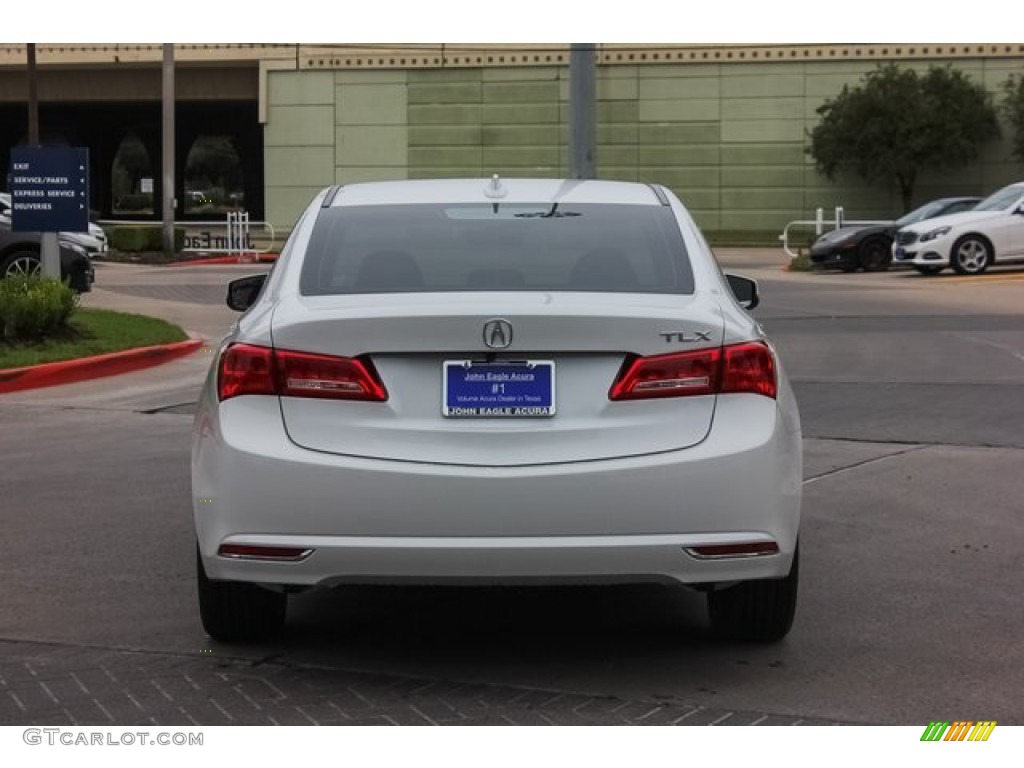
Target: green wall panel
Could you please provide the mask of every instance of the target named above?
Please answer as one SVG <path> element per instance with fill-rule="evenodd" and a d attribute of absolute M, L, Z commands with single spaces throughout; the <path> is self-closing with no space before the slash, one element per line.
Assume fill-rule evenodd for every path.
<path fill-rule="evenodd" d="M 450 82 L 448 83 L 409 83 L 408 88 L 408 94 L 409 104 L 478 103 L 481 99 L 481 85 L 476 82 Z"/>
<path fill-rule="evenodd" d="M 408 178 L 407 172 L 404 167 L 386 166 L 348 166 L 336 168 L 334 184 L 348 184 L 371 181 L 384 181 Z"/>
<path fill-rule="evenodd" d="M 407 72 L 399 69 L 391 70 L 338 70 L 334 71 L 336 85 L 349 83 L 365 85 L 372 84 L 405 83 L 411 79 L 415 70 Z M 304 72 L 303 75 L 320 74 L 313 72 Z"/>
<path fill-rule="evenodd" d="M 407 81 L 411 84 L 418 84 L 422 83 L 431 84 L 453 82 L 482 82 L 482 69 L 476 68 L 459 68 L 433 69 L 412 69 L 407 72 Z"/>
<path fill-rule="evenodd" d="M 716 143 L 720 141 L 721 135 L 721 124 L 717 122 L 693 123 L 669 123 L 660 123 L 640 124 L 638 139 L 641 144 L 696 143 Z"/>
<path fill-rule="evenodd" d="M 339 166 L 403 166 L 407 163 L 408 129 L 403 126 L 339 126 L 337 130 L 336 161 Z"/>
<path fill-rule="evenodd" d="M 804 171 L 802 167 L 787 166 L 727 166 L 722 168 L 722 186 L 751 188 L 749 187 L 795 187 L 802 188 L 804 184 Z"/>
<path fill-rule="evenodd" d="M 449 147 L 409 147 L 408 152 L 409 165 L 411 169 L 421 166 L 430 166 L 442 168 L 446 166 L 457 166 L 480 167 L 482 160 L 482 146 Z"/>
<path fill-rule="evenodd" d="M 294 105 L 334 105 L 334 78 L 331 72 L 304 73 L 283 71 L 271 71 L 268 76 L 268 102 L 277 106 Z"/>
<path fill-rule="evenodd" d="M 471 178 L 484 177 L 480 164 L 464 165 L 465 166 L 445 165 L 441 166 L 419 165 L 410 168 L 408 172 L 408 179 L 453 178 Z"/>
<path fill-rule="evenodd" d="M 645 100 L 639 103 L 639 120 L 646 122 L 683 121 L 699 122 L 717 120 L 721 117 L 721 100 L 717 99 L 669 99 Z"/>
<path fill-rule="evenodd" d="M 804 140 L 805 123 L 803 119 L 766 119 L 754 121 L 735 121 L 723 122 L 721 141 L 726 142 L 743 142 L 762 141 L 795 142 Z"/>
<path fill-rule="evenodd" d="M 651 144 L 638 147 L 637 152 L 637 162 L 641 165 L 662 165 L 669 166 L 682 165 L 686 166 L 709 165 L 718 166 L 721 162 L 721 151 L 718 144 L 665 144 L 659 145 Z"/>
<path fill-rule="evenodd" d="M 483 85 L 483 99 L 490 103 L 524 103 L 553 102 L 559 100 L 559 85 L 557 81 L 500 82 L 488 82 Z"/>
<path fill-rule="evenodd" d="M 561 127 L 555 123 L 550 125 L 484 125 L 481 129 L 481 142 L 484 146 L 557 144 L 561 137 Z"/>
<path fill-rule="evenodd" d="M 901 213 L 899 193 L 846 176 L 831 182 L 819 176 L 805 151 L 807 131 L 818 122 L 817 108 L 879 65 L 874 61 L 821 61 L 799 58 L 767 62 L 631 63 L 597 68 L 597 160 L 600 177 L 662 183 L 678 193 L 701 225 L 715 230 L 774 229 L 793 219 L 813 217 L 813 207 L 844 205 L 850 218 L 890 218 Z M 268 72 L 265 165 L 267 215 L 275 224 L 287 225 L 324 183 L 396 178 L 483 177 L 495 172 L 509 176 L 565 176 L 568 172 L 568 67 L 554 66 L 391 70 L 277 71 Z M 962 170 L 922 173 L 914 203 L 949 194 L 985 194 L 1004 184 L 1024 178 L 1024 165 L 1011 158 L 1007 140 L 985 147 L 976 163 Z M 1002 83 L 1012 74 L 1024 74 L 1024 60 L 1018 59 L 962 59 L 954 64 L 999 97 Z M 903 62 L 923 72 L 933 60 Z M 891 52 L 902 46 L 881 44 Z"/>
<path fill-rule="evenodd" d="M 362 85 L 349 84 L 337 86 L 336 101 L 336 119 L 338 124 L 353 125 L 406 125 L 408 121 L 407 106 L 408 106 L 407 85 L 401 84 Z"/>
<path fill-rule="evenodd" d="M 721 80 L 717 77 L 695 77 L 679 76 L 675 78 L 648 78 L 639 80 L 638 87 L 638 97 L 645 100 L 690 99 L 700 99 L 719 98 L 721 94 Z"/>
<path fill-rule="evenodd" d="M 265 172 L 268 177 L 272 177 L 278 186 L 302 186 L 317 185 L 324 186 L 334 183 L 334 148 L 313 146 L 314 147 L 266 147 L 265 152 Z"/>
<path fill-rule="evenodd" d="M 312 185 L 296 187 L 272 185 L 265 189 L 265 207 L 267 220 L 279 228 L 290 228 L 316 195 L 323 189 L 323 185 Z M 283 245 L 283 238 L 277 244 Z"/>
<path fill-rule="evenodd" d="M 557 67 L 519 67 L 495 68 L 480 70 L 482 79 L 487 82 L 528 81 L 534 80 L 545 81 L 554 81 L 568 77 L 568 69 Z"/>
<path fill-rule="evenodd" d="M 803 74 L 785 74 L 777 73 L 769 77 L 754 74 L 746 75 L 731 75 L 728 67 L 723 69 L 722 86 L 722 96 L 726 98 L 742 98 L 771 96 L 775 97 L 802 96 L 804 92 L 805 83 Z"/>
<path fill-rule="evenodd" d="M 805 117 L 805 102 L 803 98 L 786 97 L 782 98 L 765 98 L 723 99 L 721 103 L 721 113 L 723 120 L 755 120 L 779 118 L 788 119 Z"/>
<path fill-rule="evenodd" d="M 797 188 L 764 188 L 760 189 L 740 188 L 723 188 L 720 195 L 721 206 L 725 209 L 741 211 L 760 210 L 800 210 L 804 203 L 804 194 L 803 187 Z"/>
<path fill-rule="evenodd" d="M 638 176 L 649 182 L 661 183 L 672 188 L 681 188 L 720 187 L 720 169 L 713 167 L 704 167 L 698 166 L 688 167 L 638 166 Z"/>
<path fill-rule="evenodd" d="M 620 123 L 612 123 L 598 122 L 596 133 L 598 143 L 603 144 L 637 144 L 639 133 L 638 125 L 634 122 Z"/>
<path fill-rule="evenodd" d="M 482 127 L 478 124 L 469 124 L 465 125 L 411 125 L 408 130 L 409 147 L 462 145 L 471 144 L 481 145 L 481 135 Z"/>
<path fill-rule="evenodd" d="M 291 146 L 334 145 L 334 115 L 335 109 L 333 105 L 310 106 L 306 105 L 268 106 L 268 120 L 264 137 L 265 146 Z"/>
<path fill-rule="evenodd" d="M 705 210 L 717 210 L 720 204 L 720 194 L 718 190 L 680 185 L 676 186 L 666 185 L 671 187 L 672 191 L 676 194 L 691 213 L 696 209 Z M 645 180 L 650 180 L 645 175 Z"/>
<path fill-rule="evenodd" d="M 517 123 L 534 124 L 559 123 L 559 108 L 557 103 L 525 104 L 494 104 L 486 103 L 482 105 L 481 121 L 490 124 L 502 124 Z"/>
<path fill-rule="evenodd" d="M 803 165 L 806 157 L 803 144 L 770 144 L 756 143 L 740 144 L 722 145 L 721 150 L 721 162 L 726 165 L 740 165 L 744 166 L 757 164 L 770 165 Z"/>
<path fill-rule="evenodd" d="M 531 167 L 535 166 L 548 167 L 558 166 L 560 159 L 560 148 L 556 146 L 485 146 L 482 150 L 482 161 L 484 168 L 499 167 Z"/>
<path fill-rule="evenodd" d="M 408 109 L 409 125 L 438 124 L 455 124 L 459 125 L 480 124 L 482 109 L 481 104 L 471 104 L 419 105 L 409 104 Z"/>

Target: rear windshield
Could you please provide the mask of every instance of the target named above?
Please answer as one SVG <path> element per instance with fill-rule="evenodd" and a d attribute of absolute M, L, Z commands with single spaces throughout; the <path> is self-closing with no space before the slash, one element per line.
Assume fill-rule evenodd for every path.
<path fill-rule="evenodd" d="M 320 211 L 302 269 L 300 290 L 305 295 L 396 292 L 480 291 L 586 291 L 668 293 L 693 293 L 693 275 L 681 234 L 671 209 L 661 205 L 518 205 L 489 203 L 466 205 L 423 204 L 338 207 Z"/>

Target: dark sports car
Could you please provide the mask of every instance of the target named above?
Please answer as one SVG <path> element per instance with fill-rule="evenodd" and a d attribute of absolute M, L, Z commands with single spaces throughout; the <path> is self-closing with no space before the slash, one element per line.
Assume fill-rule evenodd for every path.
<path fill-rule="evenodd" d="M 892 258 L 891 248 L 896 231 L 901 227 L 934 217 L 969 210 L 980 201 L 981 197 L 950 197 L 932 201 L 908 213 L 892 223 L 875 225 L 843 227 L 821 236 L 812 246 L 810 256 L 812 263 L 823 268 L 833 268 L 852 273 L 861 267 L 866 271 L 883 271 L 889 268 Z"/>

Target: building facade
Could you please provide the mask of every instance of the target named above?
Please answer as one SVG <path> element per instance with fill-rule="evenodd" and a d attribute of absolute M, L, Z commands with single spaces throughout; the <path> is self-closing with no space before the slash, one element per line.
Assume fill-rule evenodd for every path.
<path fill-rule="evenodd" d="M 325 185 L 384 179 L 459 176 L 560 176 L 568 174 L 568 50 L 566 46 L 220 46 L 177 46 L 179 98 L 192 115 L 188 137 L 178 136 L 180 176 L 188 176 L 185 155 L 199 136 L 227 136 L 239 156 L 245 208 L 286 229 L 315 193 Z M 597 163 L 599 177 L 663 183 L 681 196 L 704 229 L 719 239 L 763 239 L 779 232 L 787 221 L 811 217 L 816 207 L 843 206 L 849 219 L 891 218 L 902 212 L 898 191 L 843 177 L 831 182 L 818 175 L 805 149 L 821 105 L 880 65 L 893 62 L 923 70 L 932 65 L 952 65 L 998 96 L 1010 75 L 1024 75 L 1024 44 L 867 44 L 816 46 L 598 46 Z M 977 163 L 957 172 L 927 175 L 918 181 L 914 204 L 947 194 L 985 194 L 1004 184 L 1024 178 L 1024 166 L 1012 158 L 1007 139 L 987 145 Z M 76 65 L 104 73 L 158 73 L 159 46 L 134 46 L 132 66 L 111 61 L 111 50 Z M 18 53 L 0 48 L 0 109 L 11 115 L 11 69 Z M 59 81 L 57 70 L 42 59 L 43 74 Z M 135 132 L 152 147 L 155 138 L 151 128 Z M 217 102 L 228 102 L 230 115 L 210 111 Z M 102 163 L 109 164 L 115 140 L 109 139 Z M 180 187 L 179 197 L 196 197 L 197 190 Z M 109 94 L 97 100 L 111 108 L 124 102 L 108 101 Z M 158 109 L 158 93 L 145 100 Z M 233 99 L 216 95 L 228 89 Z"/>

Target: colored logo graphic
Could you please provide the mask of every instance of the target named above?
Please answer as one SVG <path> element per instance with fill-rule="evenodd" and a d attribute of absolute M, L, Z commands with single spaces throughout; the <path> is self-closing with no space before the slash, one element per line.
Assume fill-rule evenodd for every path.
<path fill-rule="evenodd" d="M 981 721 L 977 722 L 969 721 L 932 721 L 926 728 L 920 740 L 925 741 L 987 741 L 996 725 L 996 721 Z"/>

